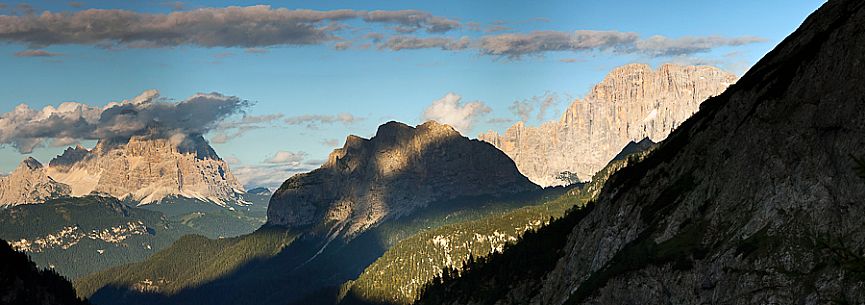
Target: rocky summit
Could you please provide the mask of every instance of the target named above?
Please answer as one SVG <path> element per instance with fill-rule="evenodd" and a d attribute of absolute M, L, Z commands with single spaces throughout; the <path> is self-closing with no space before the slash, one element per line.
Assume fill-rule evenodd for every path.
<path fill-rule="evenodd" d="M 82 196 L 95 193 L 120 198 L 129 198 L 144 204 L 155 202 L 171 196 L 187 197 L 211 202 L 225 206 L 230 203 L 244 203 L 240 195 L 244 192 L 243 187 L 231 173 L 227 164 L 215 152 L 201 135 L 165 137 L 135 136 L 128 139 L 103 139 L 91 150 L 79 146 L 67 149 L 60 155 L 50 161 L 48 167 L 44 167 L 32 158 L 25 160 L 13 174 L 0 180 L 0 204 L 36 203 L 60 196 Z"/>
<path fill-rule="evenodd" d="M 508 276 L 508 290 L 472 300 L 469 295 L 484 295 L 478 289 L 462 291 L 450 290 L 434 303 L 447 304 L 865 304 L 865 204 L 865 182 L 857 171 L 857 162 L 865 153 L 865 29 L 865 2 L 835 0 L 826 3 L 723 94 L 704 102 L 699 112 L 674 132 L 646 159 L 613 175 L 592 207 L 572 214 L 575 224 L 561 250 L 563 254 L 543 275 L 518 279 Z"/>
<path fill-rule="evenodd" d="M 548 122 L 536 127 L 531 127 L 519 122 L 500 135 L 491 131 L 481 135 L 479 139 L 492 143 L 513 159 L 522 173 L 541 186 L 562 185 L 568 182 L 558 178 L 562 172 L 573 172 L 581 180 L 586 180 L 603 167 L 630 141 L 637 141 L 647 138 L 655 142 L 660 141 L 695 112 L 706 98 L 719 94 L 736 80 L 736 76 L 711 66 L 685 66 L 665 64 L 656 70 L 645 64 L 629 64 L 613 70 L 582 99 L 575 100 L 567 109 L 559 121 Z"/>
<path fill-rule="evenodd" d="M 415 127 L 396 122 L 389 122 L 379 127 L 375 136 L 369 139 L 353 136 L 348 137 L 343 147 L 333 151 L 321 167 L 309 173 L 298 174 L 285 181 L 272 197 L 268 210 L 268 224 L 298 228 L 311 227 L 330 236 L 353 236 L 387 219 L 406 215 L 431 203 L 464 196 L 503 195 L 538 189 L 536 185 L 520 174 L 512 160 L 488 143 L 465 138 L 450 126 L 431 121 Z"/>
<path fill-rule="evenodd" d="M 67 185 L 56 181 L 47 175 L 42 164 L 31 156 L 22 161 L 16 169 L 9 175 L 4 177 L 0 177 L 0 207 L 11 205 L 25 204 L 42 202 L 48 199 L 71 195 L 71 188 Z"/>

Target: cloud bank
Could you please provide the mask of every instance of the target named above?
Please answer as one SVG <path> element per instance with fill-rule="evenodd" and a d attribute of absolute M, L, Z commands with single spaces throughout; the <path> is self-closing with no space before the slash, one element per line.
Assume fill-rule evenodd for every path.
<path fill-rule="evenodd" d="M 109 103 L 101 108 L 75 102 L 65 102 L 56 107 L 48 105 L 40 110 L 30 108 L 27 104 L 20 104 L 11 111 L 0 115 L 0 145 L 10 145 L 22 153 L 30 153 L 34 148 L 44 145 L 45 140 L 52 140 L 52 143 L 69 143 L 75 140 L 89 140 L 127 138 L 137 135 L 149 135 L 157 137 L 168 138 L 178 135 L 203 134 L 214 129 L 229 116 L 239 113 L 250 106 L 250 102 L 231 96 L 227 96 L 217 93 L 197 94 L 178 103 L 163 101 L 156 90 L 148 90 L 133 99 Z"/>
<path fill-rule="evenodd" d="M 664 56 L 678 56 L 706 52 L 718 47 L 737 46 L 767 41 L 758 37 L 691 36 L 676 38 L 653 36 L 644 39 L 634 32 L 585 30 L 567 31 L 536 31 L 525 33 L 501 33 L 513 29 L 497 23 L 495 29 L 473 37 L 450 35 L 458 29 L 477 30 L 480 26 L 474 22 L 465 23 L 419 10 L 383 10 L 369 11 L 348 9 L 332 10 L 318 10 L 275 8 L 267 5 L 257 5 L 198 9 L 165 13 L 147 13 L 113 9 L 91 9 L 69 12 L 44 12 L 37 14 L 32 8 L 15 10 L 24 13 L 17 15 L 0 15 L 0 42 L 25 44 L 30 50 L 19 52 L 24 56 L 48 56 L 48 52 L 37 50 L 45 46 L 75 44 L 111 48 L 159 48 L 183 46 L 244 48 L 249 53 L 261 53 L 274 46 L 330 45 L 339 50 L 364 49 L 374 44 L 378 49 L 395 51 L 423 49 L 437 49 L 451 51 L 473 50 L 483 55 L 517 60 L 527 56 L 537 56 L 549 52 L 607 51 L 622 54 L 638 54 L 655 57 Z M 383 25 L 395 32 L 385 35 L 368 27 L 347 25 L 350 20 L 368 25 Z"/>
<path fill-rule="evenodd" d="M 164 14 L 158 13 L 142 13 L 125 10 L 90 9 L 76 12 L 44 12 L 40 14 L 10 15 L 0 15 L 0 41 L 22 43 L 31 46 L 45 46 L 65 44 L 79 44 L 106 47 L 154 48 L 188 45 L 204 47 L 234 47 L 251 48 L 282 45 L 308 45 L 337 40 L 336 32 L 343 28 L 338 22 L 346 20 L 357 19 L 372 23 L 392 24 L 401 32 L 412 32 L 422 29 L 430 33 L 443 33 L 459 27 L 459 22 L 417 10 L 383 11 L 336 10 L 324 11 L 297 9 L 273 8 L 265 4 L 246 7 L 205 8 Z"/>

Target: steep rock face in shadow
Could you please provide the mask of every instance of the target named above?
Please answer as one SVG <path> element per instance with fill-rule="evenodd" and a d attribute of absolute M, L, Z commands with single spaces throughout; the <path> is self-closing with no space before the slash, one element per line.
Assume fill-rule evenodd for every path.
<path fill-rule="evenodd" d="M 514 164 L 505 154 L 486 143 L 465 138 L 449 126 L 430 121 L 415 127 L 396 122 L 389 122 L 379 127 L 376 135 L 369 140 L 349 135 L 344 146 L 333 151 L 321 167 L 311 172 L 292 176 L 273 194 L 268 211 L 268 224 L 293 228 L 309 228 L 323 235 L 351 237 L 388 219 L 406 215 L 432 202 L 465 196 L 502 195 L 539 189 L 518 172 Z"/>
<path fill-rule="evenodd" d="M 570 233 L 561 258 L 547 275 L 512 280 L 509 291 L 480 299 L 465 295 L 480 295 L 481 286 L 469 291 L 457 288 L 440 290 L 426 299 L 445 299 L 444 304 L 859 304 L 865 302 L 865 223 L 860 219 L 865 213 L 865 181 L 855 173 L 856 164 L 851 156 L 865 154 L 865 30 L 865 1 L 829 1 L 722 95 L 704 102 L 699 112 L 669 136 L 647 159 L 612 176 L 592 209 L 583 214 Z M 448 287 L 462 287 L 457 280 Z"/>
<path fill-rule="evenodd" d="M 526 126 L 523 122 L 519 122 L 500 135 L 492 131 L 481 135 L 479 139 L 492 143 L 513 159 L 522 173 L 541 186 L 562 185 L 568 182 L 556 178 L 558 174 L 566 171 L 575 173 L 580 179 L 587 180 L 601 169 L 630 141 L 637 141 L 647 138 L 655 142 L 663 140 L 674 129 L 698 110 L 700 104 L 709 97 L 718 95 L 736 80 L 736 76 L 711 66 L 684 66 L 672 64 L 665 64 L 654 70 L 647 64 L 629 64 L 614 69 L 583 98 L 574 100 L 559 120 L 547 122 L 537 127 Z"/>

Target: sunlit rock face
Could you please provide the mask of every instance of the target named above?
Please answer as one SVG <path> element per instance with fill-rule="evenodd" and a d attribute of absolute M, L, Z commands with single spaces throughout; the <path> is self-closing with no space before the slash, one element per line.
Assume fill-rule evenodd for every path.
<path fill-rule="evenodd" d="M 342 148 L 334 150 L 319 169 L 291 177 L 273 194 L 268 211 L 268 224 L 299 228 L 309 227 L 332 236 L 350 237 L 387 219 L 408 214 L 433 202 L 464 196 L 503 195 L 538 189 L 536 185 L 520 174 L 513 162 L 504 154 L 487 143 L 466 138 L 449 126 L 431 121 L 415 127 L 396 122 L 390 122 L 380 126 L 375 136 L 370 139 L 349 136 Z"/>
<path fill-rule="evenodd" d="M 42 164 L 33 158 L 29 157 L 22 161 L 16 169 L 9 175 L 4 177 L 0 177 L 0 207 L 14 205 L 36 203 L 49 199 L 71 195 L 71 188 L 67 185 L 56 181 L 47 175 Z"/>
<path fill-rule="evenodd" d="M 26 171 L 21 168 L 2 180 L 0 204 L 36 203 L 62 196 L 82 196 L 95 193 L 121 198 L 129 198 L 144 204 L 153 203 L 170 196 L 179 196 L 203 200 L 226 206 L 232 203 L 243 204 L 241 197 L 244 188 L 231 173 L 228 166 L 213 150 L 200 134 L 165 138 L 154 138 L 147 136 L 138 136 L 125 140 L 100 140 L 92 150 L 79 146 L 67 149 L 60 155 L 50 161 L 48 167 L 42 167 L 36 160 L 28 159 L 22 164 L 35 162 L 39 166 L 29 166 Z"/>
<path fill-rule="evenodd" d="M 134 137 L 125 142 L 120 142 L 105 140 L 100 141 L 92 151 L 82 151 L 84 148 L 68 149 L 60 156 L 51 161 L 48 173 L 52 177 L 71 186 L 76 197 L 94 192 L 109 195 L 119 198 L 129 197 L 142 203 L 151 203 L 169 196 L 180 196 L 210 201 L 221 205 L 241 201 L 239 196 L 243 191 L 242 186 L 230 172 L 228 165 L 216 155 L 214 151 L 199 134 L 186 137 L 152 138 L 144 136 Z"/>
<path fill-rule="evenodd" d="M 513 159 L 522 173 L 541 186 L 561 185 L 566 182 L 556 178 L 558 174 L 567 171 L 575 173 L 582 180 L 588 179 L 614 157 L 627 143 L 648 138 L 655 142 L 661 141 L 676 127 L 698 110 L 700 104 L 708 97 L 718 95 L 737 79 L 734 75 L 710 66 L 685 66 L 666 64 L 655 70 L 644 64 L 629 64 L 613 70 L 582 99 L 575 100 L 565 112 L 559 121 L 552 121 L 533 128 L 520 121 L 501 135 L 491 132 L 480 135 L 479 139 L 492 143 Z"/>

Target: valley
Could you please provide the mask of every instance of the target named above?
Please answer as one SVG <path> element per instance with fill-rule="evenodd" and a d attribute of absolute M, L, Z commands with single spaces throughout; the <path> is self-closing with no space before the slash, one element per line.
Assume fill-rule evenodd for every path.
<path fill-rule="evenodd" d="M 306 3 L 229 4 L 207 0 L 162 3 L 136 2 L 34 2 L 0 5 L 0 56 L 6 90 L 0 92 L 0 305 L 318 305 L 865 304 L 865 165 L 865 1 L 837 0 L 696 2 L 671 6 L 645 0 L 622 3 L 557 1 L 530 3 L 489 1 Z"/>

